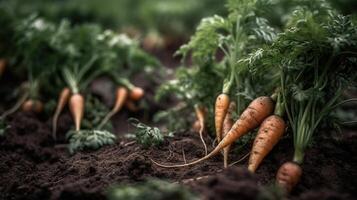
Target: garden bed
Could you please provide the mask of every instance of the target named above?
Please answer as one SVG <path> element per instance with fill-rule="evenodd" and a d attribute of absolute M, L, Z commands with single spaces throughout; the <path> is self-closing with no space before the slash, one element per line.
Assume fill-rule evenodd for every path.
<path fill-rule="evenodd" d="M 0 139 L 0 199 L 105 199 L 105 192 L 110 185 L 117 183 L 136 183 L 151 177 L 155 177 L 173 182 L 180 182 L 206 199 L 256 199 L 263 185 L 271 182 L 274 178 L 277 168 L 291 157 L 293 148 L 289 138 L 282 139 L 273 151 L 265 160 L 255 175 L 251 175 L 244 169 L 247 160 L 222 172 L 223 164 L 221 157 L 217 156 L 193 167 L 164 169 L 151 163 L 150 158 L 162 163 L 183 163 L 183 150 L 187 160 L 193 160 L 202 156 L 204 152 L 197 134 L 189 132 L 176 134 L 173 138 L 167 138 L 162 146 L 144 149 L 136 143 L 126 139 L 119 139 L 115 145 L 104 147 L 97 151 L 80 152 L 72 156 L 68 154 L 66 146 L 60 142 L 55 143 L 51 136 L 50 125 L 32 114 L 18 113 L 9 118 L 11 127 L 5 137 Z M 347 129 L 339 139 L 321 138 L 321 143 L 310 148 L 306 154 L 306 159 L 303 165 L 304 174 L 300 182 L 289 198 L 294 199 L 353 199 L 357 197 L 355 189 L 357 171 L 355 167 L 356 161 L 356 132 Z M 60 130 L 64 129 L 71 117 L 64 115 L 60 121 Z M 237 160 L 248 152 L 249 147 L 237 155 L 232 152 L 231 160 Z M 201 177 L 201 176 L 211 175 L 198 181 L 187 181 L 187 179 Z"/>

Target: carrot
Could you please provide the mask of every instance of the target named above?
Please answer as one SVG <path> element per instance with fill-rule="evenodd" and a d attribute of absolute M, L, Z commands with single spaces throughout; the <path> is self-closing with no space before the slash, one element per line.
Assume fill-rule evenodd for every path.
<path fill-rule="evenodd" d="M 124 87 L 118 87 L 116 93 L 116 100 L 114 106 L 110 112 L 106 115 L 98 127 L 100 128 L 104 126 L 110 119 L 113 116 L 121 109 L 125 102 L 127 98 L 128 94 L 128 90 Z"/>
<path fill-rule="evenodd" d="M 207 155 L 197 160 L 190 163 L 179 165 L 164 165 L 156 162 L 152 160 L 155 164 L 159 166 L 168 168 L 173 167 L 183 167 L 193 165 L 205 160 L 217 154 L 224 148 L 232 144 L 235 140 L 239 138 L 245 134 L 259 126 L 260 123 L 273 112 L 273 102 L 271 98 L 263 96 L 265 97 L 259 97 L 251 102 L 250 104 L 244 111 L 239 118 L 234 124 L 231 129 L 227 134 L 216 147 L 216 148 Z"/>
<path fill-rule="evenodd" d="M 143 97 L 145 93 L 143 89 L 139 87 L 134 87 L 130 90 L 129 97 L 130 99 L 136 101 L 140 100 Z"/>
<path fill-rule="evenodd" d="M 258 167 L 267 154 L 268 154 L 277 143 L 282 136 L 285 131 L 285 123 L 283 119 L 279 116 L 277 115 L 272 115 L 267 118 L 264 121 L 261 125 L 259 129 L 258 133 L 253 144 L 252 150 L 250 156 L 248 166 L 248 170 L 252 172 L 255 172 Z"/>
<path fill-rule="evenodd" d="M 21 111 L 28 112 L 41 113 L 43 110 L 43 103 L 41 101 L 37 100 L 34 100 L 30 99 L 28 100 L 27 100 L 23 103 L 21 109 L 23 110 Z"/>
<path fill-rule="evenodd" d="M 80 130 L 81 122 L 83 117 L 84 111 L 84 99 L 82 95 L 78 93 L 75 93 L 74 95 L 73 93 L 69 100 L 69 105 L 70 111 L 74 120 L 75 126 L 75 130 L 78 131 Z"/>
<path fill-rule="evenodd" d="M 252 150 L 250 156 L 248 164 L 248 170 L 252 172 L 256 171 L 262 161 L 278 142 L 280 138 L 281 138 L 285 131 L 285 126 L 286 128 L 285 122 L 282 117 L 285 112 L 285 107 L 283 103 L 281 94 L 280 94 L 278 88 L 275 93 L 270 97 L 276 101 L 274 114 L 265 119 L 259 128 L 258 133 L 253 144 Z"/>
<path fill-rule="evenodd" d="M 66 87 L 61 91 L 57 106 L 53 117 L 52 126 L 52 135 L 54 139 L 55 141 L 56 139 L 57 122 L 59 117 L 59 116 L 66 104 L 67 103 L 71 93 L 70 89 Z"/>
<path fill-rule="evenodd" d="M 201 126 L 199 120 L 194 120 L 196 121 L 192 124 L 192 128 L 194 132 L 199 132 L 201 128 Z"/>
<path fill-rule="evenodd" d="M 197 119 L 199 122 L 200 127 L 199 132 L 200 138 L 204 147 L 205 151 L 205 155 L 207 155 L 208 152 L 207 147 L 207 146 L 204 140 L 203 135 L 205 124 L 205 114 L 206 116 L 205 108 L 202 106 L 196 105 L 195 107 L 195 111 Z"/>
<path fill-rule="evenodd" d="M 7 61 L 6 63 L 6 59 L 0 59 L 0 75 L 1 77 L 4 72 L 6 67 Z"/>
<path fill-rule="evenodd" d="M 229 108 L 224 120 L 223 127 L 223 135 L 222 133 L 223 138 L 225 137 L 232 127 L 234 122 L 233 121 L 232 114 L 236 107 L 235 103 L 232 101 L 229 106 Z M 231 145 L 226 146 L 228 147 L 223 148 L 224 164 L 224 168 L 227 168 L 228 164 L 228 155 L 231 148 Z"/>
<path fill-rule="evenodd" d="M 287 162 L 283 164 L 279 169 L 276 176 L 276 182 L 283 188 L 288 192 L 291 192 L 292 190 L 296 185 L 299 181 L 301 177 L 302 173 L 302 168 L 297 163 L 293 162 Z"/>
<path fill-rule="evenodd" d="M 216 98 L 215 107 L 215 120 L 216 136 L 218 143 L 221 141 L 222 135 L 222 128 L 225 116 L 226 116 L 229 106 L 230 99 L 228 95 L 223 93 Z"/>

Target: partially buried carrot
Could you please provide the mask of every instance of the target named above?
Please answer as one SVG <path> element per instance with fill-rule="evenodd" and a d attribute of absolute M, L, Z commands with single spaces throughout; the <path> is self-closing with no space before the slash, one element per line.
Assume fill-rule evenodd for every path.
<path fill-rule="evenodd" d="M 43 110 L 43 103 L 41 101 L 37 100 L 34 100 L 30 99 L 28 100 L 27 100 L 23 103 L 21 109 L 23 110 L 21 111 L 28 112 L 41 113 Z"/>
<path fill-rule="evenodd" d="M 199 132 L 200 138 L 204 147 L 205 151 L 205 155 L 207 155 L 208 152 L 207 147 L 207 146 L 203 137 L 203 135 L 205 124 L 205 118 L 206 112 L 204 107 L 199 105 L 196 105 L 195 107 L 195 111 L 197 119 L 199 123 L 200 129 L 199 127 Z"/>
<path fill-rule="evenodd" d="M 143 97 L 145 93 L 143 89 L 139 87 L 134 87 L 130 90 L 129 97 L 130 99 L 136 101 L 140 100 Z"/>
<path fill-rule="evenodd" d="M 228 95 L 223 93 L 216 98 L 215 107 L 215 120 L 216 136 L 218 143 L 221 141 L 222 137 L 222 130 L 224 119 L 227 113 L 229 107 L 230 99 Z"/>
<path fill-rule="evenodd" d="M 110 119 L 113 116 L 118 112 L 119 112 L 122 107 L 124 104 L 127 98 L 128 94 L 128 90 L 124 87 L 118 87 L 116 91 L 116 98 L 114 106 L 110 112 L 106 115 L 98 127 L 100 128 L 104 126 Z"/>
<path fill-rule="evenodd" d="M 60 114 L 67 103 L 71 93 L 70 89 L 66 87 L 66 88 L 63 89 L 60 94 L 57 105 L 53 118 L 52 123 L 52 135 L 54 139 L 55 140 L 56 140 L 56 136 L 57 126 L 58 119 Z"/>
<path fill-rule="evenodd" d="M 201 127 L 199 120 L 194 120 L 196 121 L 192 124 L 192 128 L 194 132 L 199 132 Z"/>
<path fill-rule="evenodd" d="M 258 167 L 263 160 L 278 142 L 279 140 L 282 136 L 285 131 L 285 123 L 283 119 L 279 116 L 277 115 L 271 115 L 263 121 L 258 131 L 258 133 L 253 144 L 252 150 L 250 156 L 248 166 L 248 170 L 252 172 L 255 172 Z"/>
<path fill-rule="evenodd" d="M 159 166 L 168 168 L 173 167 L 183 167 L 193 165 L 205 160 L 217 154 L 224 148 L 233 143 L 237 139 L 246 134 L 260 125 L 266 117 L 268 117 L 273 112 L 274 104 L 271 98 L 263 96 L 264 97 L 259 97 L 251 102 L 249 106 L 244 111 L 239 118 L 234 124 L 231 129 L 227 134 L 216 147 L 214 150 L 204 157 L 190 163 L 178 165 L 165 165 L 152 161 Z"/>
<path fill-rule="evenodd" d="M 292 162 L 287 162 L 283 164 L 279 169 L 276 176 L 276 182 L 283 188 L 288 192 L 291 192 L 292 190 L 300 180 L 302 174 L 302 170 L 300 166 L 296 163 Z"/>
<path fill-rule="evenodd" d="M 229 106 L 229 108 L 224 120 L 223 127 L 223 132 L 222 137 L 224 138 L 228 133 L 231 129 L 234 123 L 233 119 L 232 114 L 236 108 L 236 106 L 234 102 L 232 101 Z M 224 168 L 227 168 L 228 166 L 228 155 L 231 148 L 231 144 L 223 148 L 224 164 Z"/>
<path fill-rule="evenodd" d="M 82 95 L 78 93 L 74 94 L 73 93 L 69 100 L 69 105 L 70 111 L 72 115 L 75 125 L 75 130 L 78 131 L 80 130 L 81 122 L 83 117 L 84 109 L 84 99 Z"/>

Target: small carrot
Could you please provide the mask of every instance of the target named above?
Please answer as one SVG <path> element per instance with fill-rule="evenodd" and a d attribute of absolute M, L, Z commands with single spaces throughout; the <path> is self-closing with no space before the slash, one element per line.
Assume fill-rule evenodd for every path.
<path fill-rule="evenodd" d="M 104 126 L 110 119 L 113 116 L 118 112 L 119 112 L 122 107 L 124 104 L 127 98 L 128 94 L 128 90 L 124 87 L 118 87 L 116 93 L 116 98 L 114 106 L 110 112 L 106 115 L 98 127 L 100 128 Z"/>
<path fill-rule="evenodd" d="M 78 93 L 75 93 L 74 95 L 73 93 L 69 100 L 69 105 L 70 111 L 74 120 L 75 126 L 75 130 L 78 131 L 80 130 L 81 122 L 83 117 L 84 111 L 84 99 L 82 95 Z"/>
<path fill-rule="evenodd" d="M 41 113 L 43 110 L 43 103 L 41 101 L 37 100 L 34 100 L 30 99 L 28 100 L 27 100 L 23 103 L 21 109 L 23 110 L 21 111 L 28 112 Z"/>
<path fill-rule="evenodd" d="M 221 141 L 222 135 L 222 128 L 225 116 L 226 116 L 229 106 L 230 99 L 228 95 L 223 93 L 216 98 L 215 107 L 215 120 L 216 136 L 218 143 Z"/>
<path fill-rule="evenodd" d="M 276 176 L 276 182 L 283 188 L 288 192 L 291 192 L 292 190 L 296 185 L 299 181 L 301 177 L 302 173 L 302 168 L 297 163 L 293 162 L 287 162 L 283 164 L 279 169 Z"/>
<path fill-rule="evenodd" d="M 285 131 L 285 123 L 283 119 L 279 116 L 277 115 L 271 115 L 263 121 L 258 131 L 258 133 L 253 144 L 252 150 L 250 156 L 248 166 L 248 170 L 252 172 L 255 172 L 258 167 L 263 160 L 266 156 L 273 148 L 277 143 L 282 136 Z"/>
<path fill-rule="evenodd" d="M 134 87 L 130 90 L 129 97 L 130 99 L 136 101 L 140 100 L 143 97 L 145 93 L 143 89 L 139 87 Z"/>
<path fill-rule="evenodd" d="M 57 106 L 53 117 L 52 126 L 52 135 L 54 139 L 55 140 L 56 140 L 57 122 L 60 114 L 67 103 L 71 93 L 70 89 L 66 87 L 61 92 L 59 97 Z"/>
<path fill-rule="evenodd" d="M 197 160 L 190 163 L 179 165 L 164 165 L 156 162 L 152 160 L 155 164 L 159 166 L 168 168 L 173 167 L 183 167 L 193 165 L 205 160 L 217 154 L 224 148 L 236 141 L 235 140 L 239 138 L 245 134 L 259 126 L 260 123 L 273 112 L 274 103 L 270 97 L 264 97 L 259 97 L 251 102 L 250 104 L 244 111 L 239 118 L 234 124 L 231 129 L 227 134 L 216 147 L 216 148 L 207 155 Z"/>
<path fill-rule="evenodd" d="M 232 114 L 234 111 L 236 107 L 235 103 L 232 101 L 229 106 L 229 108 L 224 120 L 223 127 L 223 135 L 222 133 L 223 139 L 231 129 L 233 125 L 234 121 L 233 122 Z M 226 146 L 228 147 L 223 148 L 224 164 L 224 168 L 227 168 L 228 166 L 228 155 L 231 148 L 231 145 Z"/>
<path fill-rule="evenodd" d="M 0 77 L 1 77 L 5 70 L 7 64 L 6 59 L 0 59 Z"/>
<path fill-rule="evenodd" d="M 195 111 L 197 119 L 199 122 L 200 127 L 199 132 L 200 138 L 204 147 L 205 151 L 205 155 L 207 155 L 208 152 L 207 147 L 207 146 L 203 137 L 203 134 L 205 126 L 205 118 L 206 112 L 204 107 L 199 105 L 196 105 L 195 107 Z"/>
<path fill-rule="evenodd" d="M 201 128 L 201 126 L 199 120 L 195 120 L 195 121 L 192 125 L 192 130 L 195 132 L 199 132 Z"/>

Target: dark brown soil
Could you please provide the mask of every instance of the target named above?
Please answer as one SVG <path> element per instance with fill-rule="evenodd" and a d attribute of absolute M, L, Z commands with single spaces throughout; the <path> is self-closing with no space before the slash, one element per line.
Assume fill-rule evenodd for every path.
<path fill-rule="evenodd" d="M 0 199 L 105 199 L 105 191 L 109 185 L 116 183 L 136 183 L 150 177 L 156 177 L 175 182 L 180 181 L 197 193 L 204 199 L 255 199 L 260 198 L 264 190 L 263 186 L 274 180 L 274 175 L 279 165 L 293 157 L 291 139 L 287 138 L 283 139 L 266 159 L 255 176 L 249 173 L 244 169 L 244 163 L 239 167 L 233 167 L 220 173 L 223 163 L 219 155 L 203 163 L 187 168 L 164 169 L 152 164 L 149 158 L 165 163 L 183 163 L 183 150 L 187 160 L 193 160 L 203 155 L 203 149 L 197 134 L 191 133 L 181 133 L 172 138 L 167 138 L 162 146 L 144 149 L 139 145 L 125 139 L 119 139 L 118 143 L 112 146 L 108 146 L 96 151 L 80 152 L 70 157 L 64 144 L 57 144 L 52 140 L 48 123 L 41 122 L 35 115 L 19 113 L 9 118 L 11 127 L 5 137 L 0 139 Z M 346 132 L 341 139 L 321 139 L 319 145 L 315 145 L 308 150 L 303 168 L 304 174 L 300 183 L 289 198 L 294 199 L 353 199 L 357 198 L 356 189 L 357 182 L 356 157 L 356 132 Z M 231 160 L 237 160 L 247 152 L 246 151 L 232 156 Z M 204 176 L 209 176 L 198 181 L 187 181 L 187 179 Z M 63 124 L 60 132 L 65 129 Z M 66 123 L 64 118 L 61 123 Z"/>

